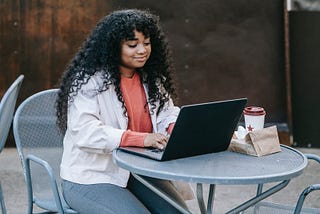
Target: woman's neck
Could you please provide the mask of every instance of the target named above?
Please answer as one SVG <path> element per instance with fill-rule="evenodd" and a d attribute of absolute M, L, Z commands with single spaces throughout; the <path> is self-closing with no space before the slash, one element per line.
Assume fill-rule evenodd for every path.
<path fill-rule="evenodd" d="M 121 76 L 128 78 L 132 78 L 134 76 L 135 70 L 133 69 L 128 68 L 121 66 L 120 65 L 119 71 L 120 69 Z"/>

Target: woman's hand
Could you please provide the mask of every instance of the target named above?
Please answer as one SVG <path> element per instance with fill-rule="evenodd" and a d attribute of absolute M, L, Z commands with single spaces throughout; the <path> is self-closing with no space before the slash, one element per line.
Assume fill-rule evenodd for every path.
<path fill-rule="evenodd" d="M 147 134 L 146 138 L 145 136 L 144 145 L 146 147 L 151 147 L 160 149 L 164 149 L 166 146 L 168 139 L 165 135 L 158 133 L 149 133 L 151 134 Z"/>

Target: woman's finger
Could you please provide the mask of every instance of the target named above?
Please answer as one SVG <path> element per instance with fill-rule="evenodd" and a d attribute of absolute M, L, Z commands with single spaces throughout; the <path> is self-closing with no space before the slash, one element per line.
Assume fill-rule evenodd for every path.
<path fill-rule="evenodd" d="M 159 134 L 158 133 L 157 140 L 157 141 L 162 143 L 166 143 L 168 139 L 167 138 L 165 135 Z"/>
<path fill-rule="evenodd" d="M 166 144 L 165 145 L 161 143 L 157 142 L 156 144 L 156 148 L 161 149 L 161 150 L 165 148 Z"/>

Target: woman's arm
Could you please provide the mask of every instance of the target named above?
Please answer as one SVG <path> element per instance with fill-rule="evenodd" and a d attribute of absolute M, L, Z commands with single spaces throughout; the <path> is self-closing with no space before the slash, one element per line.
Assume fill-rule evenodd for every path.
<path fill-rule="evenodd" d="M 109 153 L 120 145 L 121 137 L 125 130 L 119 129 L 116 125 L 104 123 L 101 117 L 101 108 L 98 99 L 97 83 L 91 78 L 87 84 L 82 86 L 82 88 L 74 98 L 74 99 L 70 104 L 68 111 L 68 115 L 67 134 L 71 137 L 68 139 L 72 139 L 72 143 L 77 147 L 88 152 L 99 153 Z"/>
<path fill-rule="evenodd" d="M 176 106 L 174 106 L 172 99 L 168 99 L 170 100 L 165 104 L 163 108 L 159 114 L 157 118 L 157 124 L 158 132 L 166 135 L 171 134 L 172 128 L 174 128 L 169 125 L 175 123 L 176 120 L 180 111 L 180 108 Z"/>

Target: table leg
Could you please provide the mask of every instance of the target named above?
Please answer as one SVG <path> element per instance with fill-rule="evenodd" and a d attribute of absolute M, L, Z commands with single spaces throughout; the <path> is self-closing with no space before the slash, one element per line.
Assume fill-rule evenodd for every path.
<path fill-rule="evenodd" d="M 209 190 L 209 194 L 207 208 L 207 213 L 209 214 L 213 213 L 213 209 L 212 211 L 214 198 L 215 190 L 215 185 L 213 184 L 211 184 Z"/>
<path fill-rule="evenodd" d="M 149 182 L 142 177 L 136 174 L 132 173 L 133 176 L 139 181 L 147 187 L 169 203 L 180 211 L 181 213 L 186 214 L 191 214 L 191 212 L 184 207 L 182 206 L 173 199 L 167 194 L 160 189 L 155 186 L 154 186 Z"/>
<path fill-rule="evenodd" d="M 228 214 L 236 214 L 241 212 L 257 203 L 262 200 L 277 192 L 287 186 L 290 180 L 284 180 L 284 181 L 274 186 L 263 192 L 262 192 L 249 200 L 243 203 L 237 207 L 226 213 Z"/>
<path fill-rule="evenodd" d="M 262 193 L 263 188 L 263 184 L 258 184 L 257 193 L 256 195 L 258 195 Z"/>
<path fill-rule="evenodd" d="M 201 183 L 197 183 L 197 197 L 198 203 L 200 210 L 201 213 L 203 214 L 208 213 L 206 214 L 211 214 L 212 212 L 213 203 L 214 199 L 215 189 L 215 185 L 213 184 L 210 185 L 209 192 L 208 200 L 207 204 L 207 208 L 206 210 L 205 205 L 203 197 L 203 187 Z"/>
<path fill-rule="evenodd" d="M 202 214 L 206 213 L 205 204 L 203 198 L 203 187 L 201 183 L 197 183 L 197 189 L 196 187 L 198 205 L 200 209 L 200 211 Z"/>

